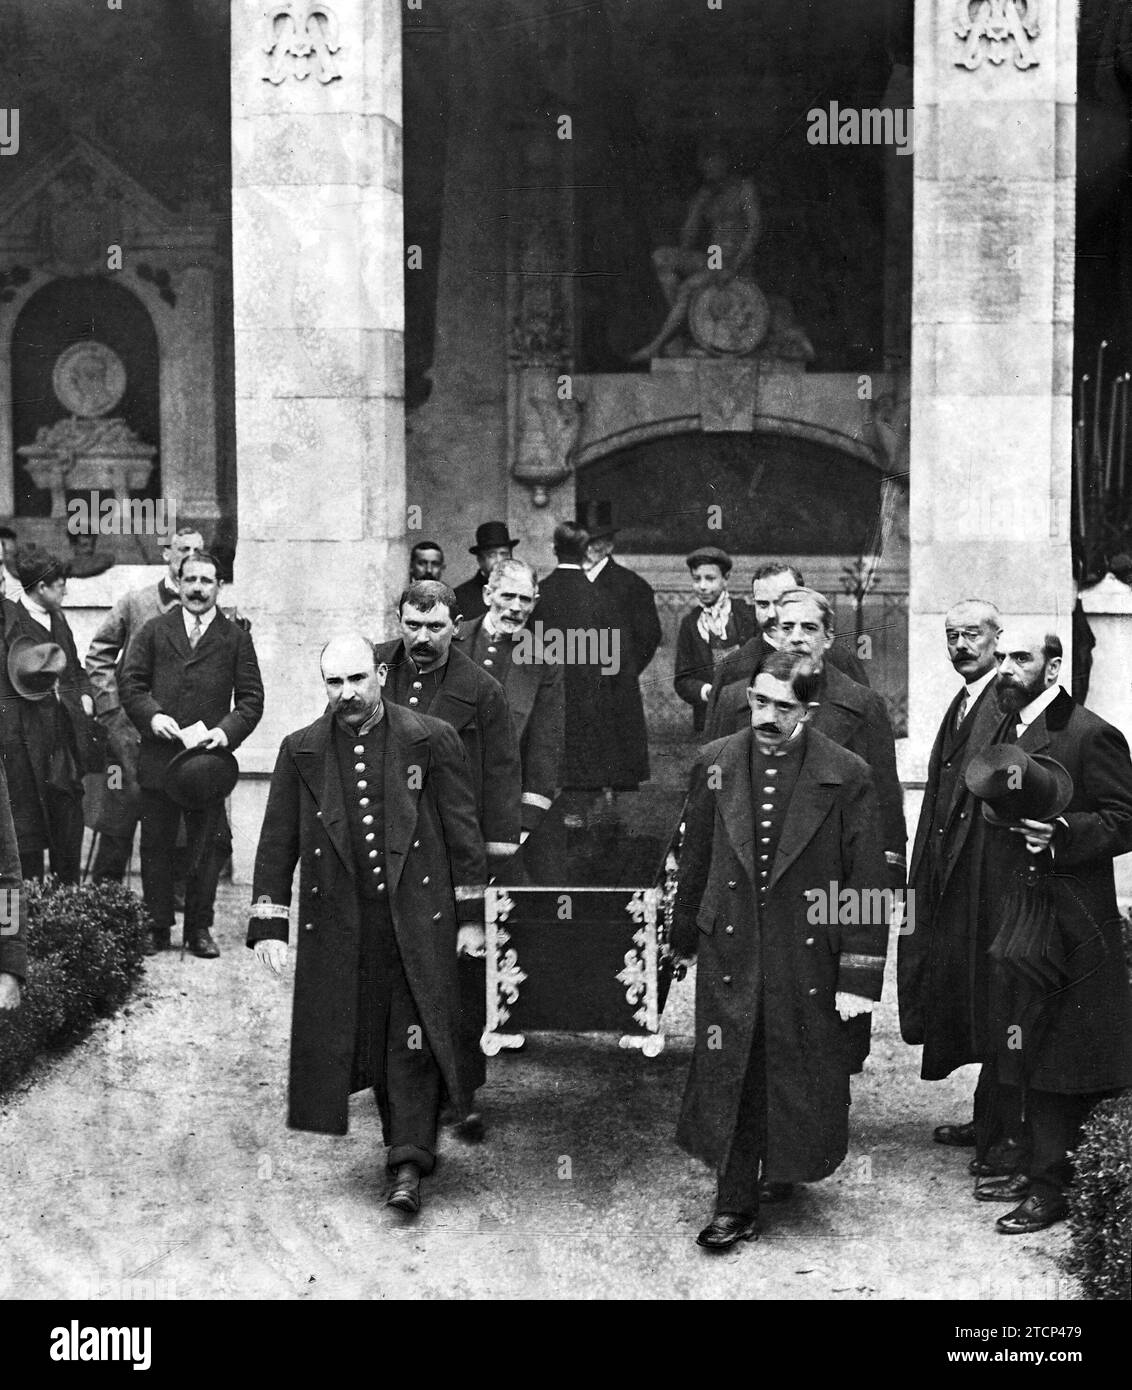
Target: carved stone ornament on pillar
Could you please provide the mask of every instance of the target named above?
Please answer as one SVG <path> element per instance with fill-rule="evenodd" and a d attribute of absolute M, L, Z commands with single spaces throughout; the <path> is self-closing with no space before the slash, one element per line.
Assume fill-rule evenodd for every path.
<path fill-rule="evenodd" d="M 291 3 L 274 5 L 267 13 L 270 40 L 264 50 L 272 60 L 263 79 L 279 86 L 290 75 L 301 81 L 313 71 L 320 83 L 325 85 L 341 77 L 333 57 L 340 49 L 337 17 L 329 6 L 318 3 L 307 3 L 303 0 L 291 0 Z"/>
<path fill-rule="evenodd" d="M 974 71 L 986 60 L 997 67 L 1012 55 L 1015 68 L 1023 71 L 1037 65 L 1040 61 L 1034 50 L 1033 41 L 1040 33 L 1038 0 L 958 0 L 955 29 L 956 36 L 963 41 L 964 52 L 955 64 Z"/>

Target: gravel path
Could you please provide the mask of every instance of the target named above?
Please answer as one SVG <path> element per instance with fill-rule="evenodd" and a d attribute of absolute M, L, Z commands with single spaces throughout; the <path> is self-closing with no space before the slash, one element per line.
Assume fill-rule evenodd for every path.
<path fill-rule="evenodd" d="M 377 1109 L 368 1093 L 355 1097 L 347 1138 L 292 1134 L 284 1124 L 290 984 L 266 978 L 242 944 L 247 893 L 227 888 L 218 903 L 219 961 L 201 961 L 172 951 L 150 961 L 140 993 L 122 1017 L 100 1023 L 84 1046 L 42 1067 L 35 1084 L 0 1107 L 0 1173 L 8 1199 L 0 1239 L 0 1298 L 113 1298 L 652 1297 L 868 1299 L 1073 1298 L 1078 1291 L 1057 1267 L 1066 1227 L 1031 1238 L 1001 1238 L 992 1227 L 1003 1207 L 973 1202 L 963 1153 L 930 1143 L 932 1124 L 968 1117 L 974 1069 L 932 1086 L 917 1080 L 918 1055 L 898 1041 L 892 978 L 888 981 L 867 1072 L 856 1081 L 851 1154 L 836 1175 L 765 1215 L 762 1239 L 723 1256 L 705 1255 L 692 1242 L 711 1209 L 711 1175 L 676 1149 L 672 1135 L 690 1052 L 691 979 L 674 988 L 666 1016 L 669 1047 L 653 1061 L 619 1049 L 614 1038 L 556 1034 L 533 1037 L 524 1052 L 489 1061 L 488 1142 L 474 1149 L 445 1138 L 442 1161 L 415 1226 L 383 1210 Z"/>

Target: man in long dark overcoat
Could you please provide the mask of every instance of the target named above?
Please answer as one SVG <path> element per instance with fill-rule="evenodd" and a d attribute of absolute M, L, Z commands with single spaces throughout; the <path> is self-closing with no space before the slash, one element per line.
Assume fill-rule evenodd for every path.
<path fill-rule="evenodd" d="M 985 822 L 963 776 L 969 761 L 989 743 L 1002 717 L 995 698 L 1000 617 L 994 605 L 982 600 L 964 600 L 945 614 L 944 628 L 949 658 L 964 684 L 949 703 L 933 744 L 909 871 L 913 910 L 898 943 L 898 996 L 902 1038 L 911 1045 L 923 1045 L 921 1075 L 924 1080 L 940 1080 L 961 1066 L 984 1060 L 986 1053 L 988 959 L 985 933 L 980 927 L 979 899 Z M 986 1083 L 976 1090 L 975 1111 L 985 1127 L 985 1148 L 1003 1141 L 1002 1118 L 993 1114 L 994 1101 Z M 959 1147 L 975 1146 L 975 1122 L 936 1126 L 934 1141 Z"/>
<path fill-rule="evenodd" d="M 902 787 L 897 770 L 894 734 L 884 699 L 880 694 L 854 681 L 828 659 L 834 643 L 834 611 L 825 596 L 811 589 L 792 589 L 780 594 L 776 608 L 778 639 L 784 649 L 809 657 L 817 672 L 811 727 L 863 759 L 871 770 L 877 796 L 890 889 L 903 890 L 905 882 L 907 837 Z M 717 675 L 709 698 L 706 737 L 717 738 L 740 729 L 749 721 L 745 679 L 721 685 L 721 676 Z M 852 1026 L 857 1058 L 855 1069 L 860 1070 L 871 1046 L 871 1017 L 861 1016 Z"/>
<path fill-rule="evenodd" d="M 456 730 L 467 753 L 489 873 L 519 849 L 522 782 L 520 748 L 507 700 L 500 683 L 453 643 L 459 616 L 454 595 L 447 585 L 434 581 L 417 581 L 403 591 L 398 606 L 402 637 L 375 646 L 376 661 L 387 664 L 389 672 L 383 699 L 445 721 Z M 484 956 L 478 952 L 461 957 L 459 968 L 462 1006 L 461 1051 L 466 1074 L 464 1091 L 472 1096 L 486 1082 L 486 1065 L 480 1042 L 486 1023 L 486 985 Z M 482 1138 L 484 1130 L 482 1116 L 474 1109 L 459 1119 L 461 1136 L 475 1142 Z"/>
<path fill-rule="evenodd" d="M 678 1144 L 717 1170 L 716 1217 L 699 1235 L 700 1245 L 719 1250 L 755 1234 L 762 1185 L 817 1181 L 833 1173 L 847 1153 L 853 1041 L 849 1027 L 881 994 L 891 902 L 885 902 L 886 872 L 877 804 L 869 770 L 863 761 L 806 726 L 813 677 L 797 655 L 773 653 L 764 660 L 751 686 L 752 727 L 701 749 L 691 780 L 670 945 L 677 957 L 697 956 L 695 1048 L 677 1133 Z"/>
<path fill-rule="evenodd" d="M 497 562 L 484 590 L 488 608 L 485 616 L 461 624 L 456 637 L 461 651 L 502 686 L 520 748 L 522 782 L 520 839 L 534 830 L 554 801 L 559 786 L 565 719 L 563 670 L 526 626 L 539 596 L 536 572 L 524 561 L 513 559 Z"/>
<path fill-rule="evenodd" d="M 577 644 L 565 664 L 565 730 L 561 774 L 564 797 L 580 811 L 600 792 L 612 803 L 618 788 L 639 781 L 631 771 L 615 717 L 612 676 L 604 674 L 601 663 L 594 659 L 594 647 Z M 531 627 L 549 641 L 565 642 L 570 633 L 604 634 L 611 651 L 613 635 L 619 633 L 619 617 L 602 590 L 587 579 L 584 566 L 589 539 L 587 531 L 572 522 L 561 522 L 555 529 L 553 542 L 557 565 L 541 582 Z"/>
<path fill-rule="evenodd" d="M 434 1167 L 438 1118 L 443 1090 L 463 1114 L 469 1105 L 458 1060 L 457 950 L 475 949 L 483 934 L 484 858 L 467 755 L 450 725 L 382 700 L 387 671 L 364 637 L 334 639 L 323 652 L 322 667 L 329 707 L 317 721 L 285 738 L 277 758 L 256 858 L 248 945 L 276 973 L 285 965 L 294 867 L 299 862 L 297 953 L 290 1061 L 288 1124 L 293 1128 L 336 1135 L 347 1132 L 349 1094 L 374 1086 L 394 1180 L 388 1204 L 411 1215 L 420 1209 L 419 1179 Z"/>
<path fill-rule="evenodd" d="M 589 538 L 583 567 L 588 580 L 612 608 L 619 635 L 619 657 L 617 673 L 604 677 L 610 687 L 611 718 L 619 732 L 619 762 L 612 786 L 621 790 L 632 790 L 650 778 L 647 726 L 640 683 L 661 642 L 662 630 L 653 589 L 645 579 L 614 559 L 616 528 L 611 523 L 607 508 L 598 504 L 595 517 L 585 526 Z"/>
<path fill-rule="evenodd" d="M 79 660 L 73 635 L 62 608 L 70 567 L 40 547 L 22 548 L 17 564 L 23 585 L 16 602 L 5 605 L 0 678 L 0 750 L 4 758 L 24 878 L 42 878 L 46 851 L 51 873 L 70 883 L 78 883 L 81 869 L 83 774 L 96 768 L 87 717 L 94 713 L 92 686 Z M 13 648 L 39 648 L 49 643 L 64 654 L 65 663 L 54 694 L 40 699 L 24 698 L 10 678 L 7 661 Z"/>
<path fill-rule="evenodd" d="M 997 933 L 1015 917 L 1030 860 L 1037 862 L 1042 880 L 1040 899 L 1053 914 L 1053 934 L 1041 957 L 1045 984 L 1018 978 L 1018 972 L 996 957 L 990 978 L 990 1054 L 1000 1085 L 1019 1093 L 1009 1112 L 1021 1114 L 1022 1173 L 999 1178 L 1003 1199 L 1024 1199 L 996 1224 L 1003 1234 L 1030 1234 L 1063 1219 L 1067 1210 L 1065 1191 L 1073 1173 L 1069 1153 L 1077 1146 L 1088 1111 L 1100 1099 L 1132 1084 L 1132 1004 L 1113 874 L 1113 857 L 1132 851 L 1132 759 L 1123 733 L 1074 701 L 1058 684 L 1063 647 L 1051 624 L 1009 621 L 1003 636 L 997 698 L 1005 713 L 994 740 L 1059 762 L 1072 780 L 1072 796 L 1062 814 L 1048 821 L 1024 819 L 1015 826 L 988 825 L 984 861 L 985 906 L 993 955 Z"/>

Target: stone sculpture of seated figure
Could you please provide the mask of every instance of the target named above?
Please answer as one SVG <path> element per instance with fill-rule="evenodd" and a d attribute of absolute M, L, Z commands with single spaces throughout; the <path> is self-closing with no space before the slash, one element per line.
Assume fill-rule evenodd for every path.
<path fill-rule="evenodd" d="M 664 346 L 686 325 L 688 308 L 692 296 L 704 285 L 724 286 L 750 271 L 763 220 L 758 195 L 754 182 L 735 173 L 728 150 L 716 141 L 707 141 L 698 148 L 698 164 L 704 183 L 691 202 L 677 247 L 659 247 L 653 254 L 654 267 L 671 310 L 661 328 L 652 340 L 629 358 L 630 362 L 644 362 L 660 354 Z M 709 253 L 696 249 L 706 235 Z"/>

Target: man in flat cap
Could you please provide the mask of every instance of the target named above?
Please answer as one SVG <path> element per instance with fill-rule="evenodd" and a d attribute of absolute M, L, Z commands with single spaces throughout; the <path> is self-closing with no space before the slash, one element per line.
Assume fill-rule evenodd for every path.
<path fill-rule="evenodd" d="M 499 521 L 488 521 L 477 527 L 475 544 L 468 550 L 477 558 L 477 573 L 454 589 L 456 604 L 452 616 L 454 621 L 475 619 L 483 616 L 487 608 L 484 590 L 493 567 L 499 560 L 510 559 L 520 539 L 510 537 L 507 525 Z M 439 575 L 428 575 L 421 578 L 440 579 Z"/>
<path fill-rule="evenodd" d="M 674 685 L 677 695 L 692 707 L 694 729 L 699 733 L 703 728 L 715 670 L 756 633 L 754 612 L 748 605 L 732 603 L 728 588 L 732 559 L 726 552 L 714 546 L 702 546 L 686 558 L 697 603 L 682 619 L 677 638 Z"/>

